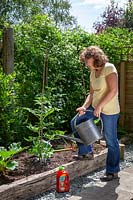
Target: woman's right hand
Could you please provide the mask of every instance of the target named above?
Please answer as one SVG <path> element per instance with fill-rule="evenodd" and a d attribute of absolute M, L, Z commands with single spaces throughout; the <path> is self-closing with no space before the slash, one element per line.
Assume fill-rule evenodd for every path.
<path fill-rule="evenodd" d="M 87 109 L 83 106 L 80 107 L 75 110 L 78 112 L 79 112 L 79 116 L 83 115 L 84 113 L 85 115 L 86 110 Z"/>

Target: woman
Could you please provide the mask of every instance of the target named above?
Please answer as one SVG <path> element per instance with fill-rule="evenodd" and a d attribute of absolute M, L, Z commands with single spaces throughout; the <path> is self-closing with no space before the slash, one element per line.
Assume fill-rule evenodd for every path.
<path fill-rule="evenodd" d="M 108 59 L 104 52 L 99 47 L 95 46 L 91 46 L 82 51 L 80 56 L 80 60 L 85 63 L 86 66 L 91 70 L 90 77 L 90 93 L 81 107 L 77 108 L 78 114 L 76 122 L 78 124 L 91 118 L 101 118 L 103 125 L 103 134 L 107 144 L 108 150 L 106 162 L 106 171 L 105 176 L 101 177 L 101 181 L 109 181 L 115 178 L 118 178 L 118 173 L 120 170 L 119 164 L 120 158 L 120 154 L 119 145 L 117 137 L 117 124 L 120 110 L 118 98 L 118 76 L 117 71 L 114 65 L 108 62 Z M 74 158 L 78 159 L 82 159 L 86 158 L 91 159 L 93 158 L 93 151 L 92 146 L 86 146 L 80 143 L 76 143 L 78 144 L 78 155 Z M 71 128 L 74 133 L 75 137 L 79 137 L 74 127 L 74 123 L 75 117 L 71 121 Z M 92 112 L 86 112 L 86 110 L 92 110 Z"/>

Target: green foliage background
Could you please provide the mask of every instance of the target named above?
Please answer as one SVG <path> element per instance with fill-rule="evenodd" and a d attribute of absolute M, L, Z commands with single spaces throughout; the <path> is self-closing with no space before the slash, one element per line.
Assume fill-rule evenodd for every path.
<path fill-rule="evenodd" d="M 14 141 L 20 141 L 25 144 L 24 137 L 32 134 L 26 127 L 29 121 L 35 122 L 37 119 L 23 110 L 23 107 L 35 108 L 34 102 L 35 96 L 41 94 L 42 90 L 43 73 L 45 58 L 47 55 L 48 77 L 48 87 L 50 88 L 51 94 L 50 100 L 52 105 L 60 109 L 60 112 L 56 112 L 52 119 L 55 121 L 55 129 L 65 130 L 70 133 L 70 120 L 76 113 L 75 111 L 77 107 L 81 105 L 89 91 L 89 72 L 83 64 L 79 62 L 79 55 L 82 49 L 90 45 L 97 45 L 101 47 L 109 57 L 110 61 L 117 65 L 120 63 L 122 53 L 126 57 L 126 49 L 124 47 L 133 44 L 133 32 L 129 31 L 125 28 L 110 28 L 98 35 L 94 34 L 90 34 L 86 32 L 79 27 L 65 31 L 60 30 L 56 27 L 54 22 L 49 19 L 47 15 L 38 15 L 33 17 L 30 23 L 22 23 L 14 26 L 15 50 L 15 73 L 7 77 L 0 72 L 0 127 L 0 144 L 7 146 Z M 2 38 L 2 31 L 1 29 L 0 37 Z M 46 97 L 49 94 L 45 93 Z"/>

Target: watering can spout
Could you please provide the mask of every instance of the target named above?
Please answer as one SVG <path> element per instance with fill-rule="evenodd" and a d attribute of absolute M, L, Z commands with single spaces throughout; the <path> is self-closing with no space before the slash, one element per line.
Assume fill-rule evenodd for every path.
<path fill-rule="evenodd" d="M 62 137 L 66 139 L 74 141 L 80 143 L 84 144 L 84 142 L 79 138 L 69 136 L 65 135 L 58 135 L 56 136 Z"/>

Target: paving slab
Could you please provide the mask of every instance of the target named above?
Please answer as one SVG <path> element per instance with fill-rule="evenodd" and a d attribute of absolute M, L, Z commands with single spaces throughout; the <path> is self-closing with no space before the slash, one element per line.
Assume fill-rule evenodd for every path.
<path fill-rule="evenodd" d="M 128 168 L 127 168 L 120 172 L 119 175 L 119 179 L 115 179 L 111 181 L 107 182 L 101 182 L 100 180 L 93 186 L 91 186 L 86 189 L 78 195 L 76 196 L 72 196 L 68 199 L 71 200 L 133 200 L 133 166 Z"/>

